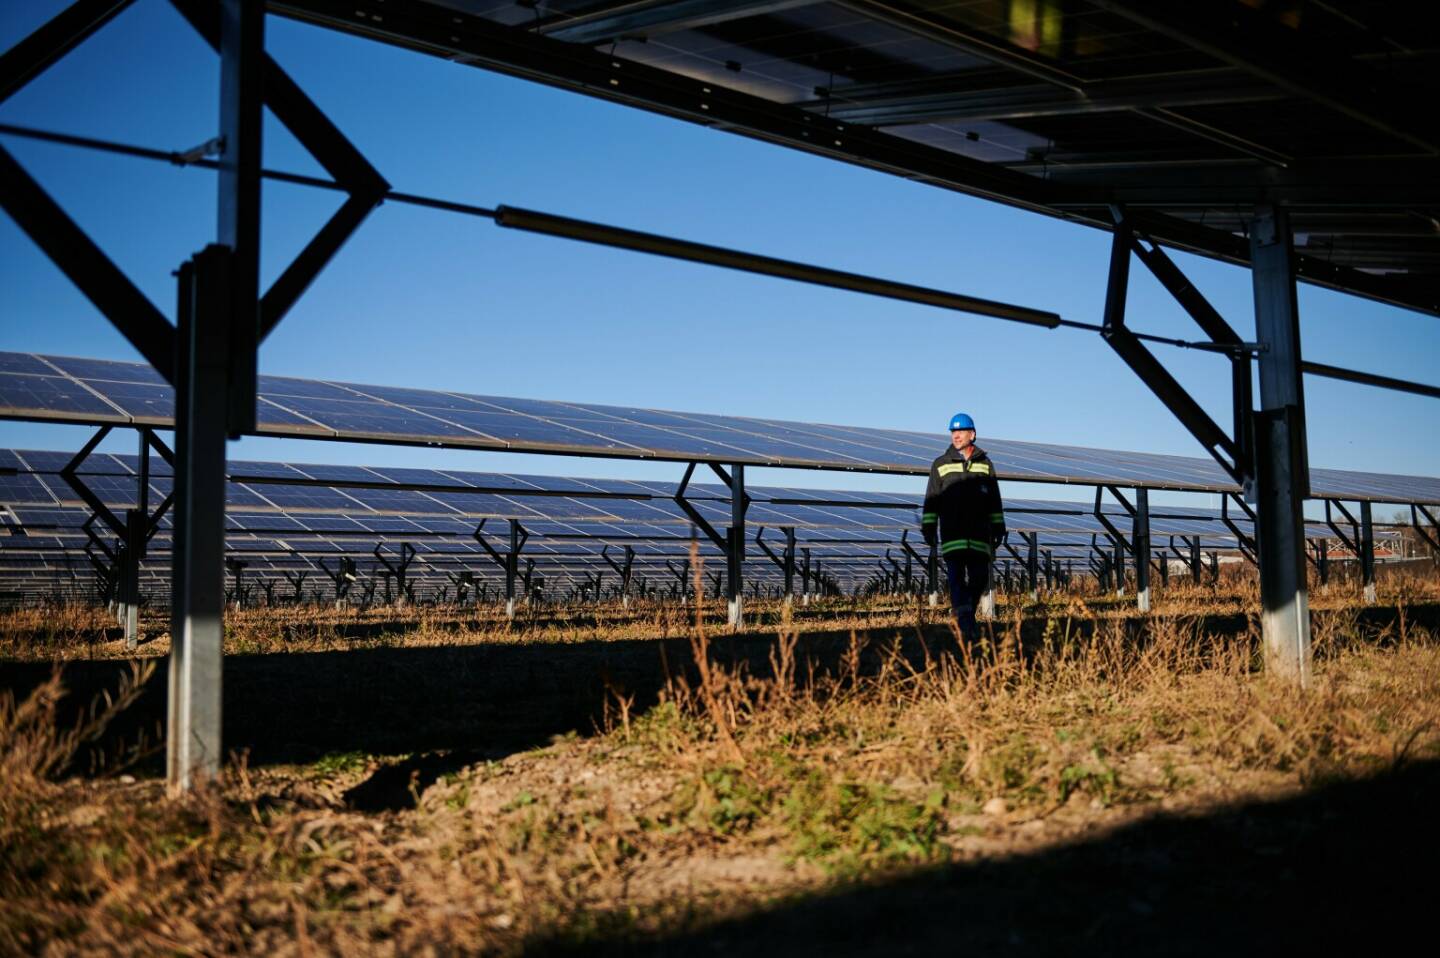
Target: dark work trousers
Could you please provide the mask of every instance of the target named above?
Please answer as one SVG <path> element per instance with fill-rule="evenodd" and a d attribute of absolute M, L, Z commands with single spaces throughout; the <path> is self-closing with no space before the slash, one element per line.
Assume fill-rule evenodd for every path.
<path fill-rule="evenodd" d="M 991 557 L 973 550 L 960 550 L 945 556 L 952 608 L 964 638 L 971 640 L 977 639 L 979 634 L 976 612 L 982 597 L 989 589 Z"/>

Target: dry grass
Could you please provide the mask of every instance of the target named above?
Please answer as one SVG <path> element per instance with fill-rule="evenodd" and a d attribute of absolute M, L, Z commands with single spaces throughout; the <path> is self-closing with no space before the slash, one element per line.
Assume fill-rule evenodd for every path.
<path fill-rule="evenodd" d="M 1395 612 L 1378 629 L 1340 592 L 1315 597 L 1316 682 L 1306 693 L 1259 675 L 1252 593 L 1172 588 L 1157 616 L 1142 621 L 1103 596 L 1067 596 L 1032 610 L 1004 606 L 986 642 L 954 648 L 926 610 L 896 603 L 834 603 L 824 619 L 771 609 L 766 661 L 728 659 L 718 648 L 713 614 L 652 607 L 592 624 L 593 609 L 534 619 L 513 630 L 451 610 L 420 611 L 406 632 L 347 637 L 342 627 L 372 614 L 297 609 L 244 613 L 233 620 L 226 647 L 271 652 L 382 642 L 399 645 L 688 637 L 693 662 L 677 663 L 659 705 L 638 712 L 627 689 L 611 686 L 607 728 L 536 750 L 456 768 L 425 788 L 412 776 L 413 808 L 367 815 L 347 807 L 344 792 L 396 760 L 337 754 L 311 766 L 252 768 L 237 760 L 213 788 L 170 802 L 154 779 L 57 778 L 145 678 L 142 670 L 75 728 L 59 722 L 60 676 L 0 712 L 0 952 L 496 953 L 631 941 L 689 930 L 828 889 L 1057 846 L 1169 812 L 1194 814 L 1247 799 L 1280 797 L 1440 759 L 1440 638 L 1405 610 L 1437 600 L 1433 583 L 1390 583 L 1382 597 Z M 840 654 L 812 655 L 804 633 L 838 628 Z M 0 628 L 0 641 L 13 642 L 34 625 L 12 620 Z M 72 641 L 97 653 L 78 611 Z"/>

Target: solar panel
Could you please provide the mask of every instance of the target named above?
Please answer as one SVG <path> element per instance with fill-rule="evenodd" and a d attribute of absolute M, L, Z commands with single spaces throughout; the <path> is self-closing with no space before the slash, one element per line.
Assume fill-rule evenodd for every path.
<path fill-rule="evenodd" d="M 547 401 L 463 395 L 445 392 L 353 385 L 261 376 L 260 434 L 371 440 L 536 452 L 557 451 L 603 456 L 924 474 L 944 441 L 921 433 Z M 30 359 L 82 377 L 85 383 L 0 369 L 0 418 L 51 419 L 98 424 L 110 422 L 157 423 L 168 406 L 156 391 L 166 389 L 144 364 L 4 354 L 12 367 L 26 368 Z M 1237 488 L 1214 462 L 1204 459 L 988 438 L 985 444 L 1004 479 L 1135 486 L 1204 491 L 1233 491 Z M 1316 495 L 1381 501 L 1440 503 L 1440 479 L 1315 469 Z M 353 470 L 310 466 L 306 471 L 318 479 Z M 387 472 L 354 468 L 373 481 L 386 481 Z M 101 403 L 86 387 L 114 400 Z"/>

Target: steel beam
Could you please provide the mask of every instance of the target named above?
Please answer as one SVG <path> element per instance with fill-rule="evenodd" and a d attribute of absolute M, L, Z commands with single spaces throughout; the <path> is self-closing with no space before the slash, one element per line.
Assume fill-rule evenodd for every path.
<path fill-rule="evenodd" d="M 0 103 L 4 102 L 125 9 L 134 0 L 77 0 L 0 56 Z"/>
<path fill-rule="evenodd" d="M 621 0 L 578 15 L 562 14 L 555 19 L 537 26 L 534 32 L 567 42 L 591 46 L 627 38 L 650 38 L 814 4 L 819 0 Z"/>
<path fill-rule="evenodd" d="M 1235 442 L 1190 395 L 1125 325 L 1130 256 L 1136 245 L 1129 221 L 1121 213 L 1114 228 L 1106 292 L 1102 337 L 1131 368 L 1226 472 L 1242 483 L 1244 476 L 1240 469 L 1243 459 Z"/>
<path fill-rule="evenodd" d="M 1258 102 L 1283 98 L 1282 91 L 1233 69 L 1205 69 L 1162 76 L 1091 81 L 1082 90 L 1045 83 L 977 88 L 973 70 L 911 84 L 852 85 L 829 89 L 829 97 L 803 105 L 835 120 L 876 125 L 936 122 L 950 120 L 996 120 L 1190 106 L 1219 103 Z"/>
<path fill-rule="evenodd" d="M 868 276 L 669 237 L 501 205 L 495 210 L 495 221 L 498 226 L 775 277 L 967 313 L 1052 328 L 1061 324 L 1059 315 L 1049 311 L 1014 305 L 942 290 Z"/>
<path fill-rule="evenodd" d="M 1268 670 L 1304 686 L 1309 684 L 1311 668 L 1310 627 L 1305 572 L 1303 503 L 1308 493 L 1308 457 L 1306 449 L 1300 339 L 1291 236 L 1285 209 L 1273 206 L 1257 207 L 1250 233 L 1257 341 L 1268 347 L 1259 357 L 1260 405 L 1255 428 L 1256 452 L 1257 528 L 1262 604 L 1261 622 Z"/>

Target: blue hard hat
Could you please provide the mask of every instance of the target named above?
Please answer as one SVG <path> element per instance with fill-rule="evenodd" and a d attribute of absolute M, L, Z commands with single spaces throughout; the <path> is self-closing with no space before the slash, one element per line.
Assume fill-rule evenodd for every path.
<path fill-rule="evenodd" d="M 949 427 L 950 431 L 965 429 L 972 430 L 976 428 L 972 417 L 966 413 L 961 412 L 955 414 L 950 421 Z"/>

